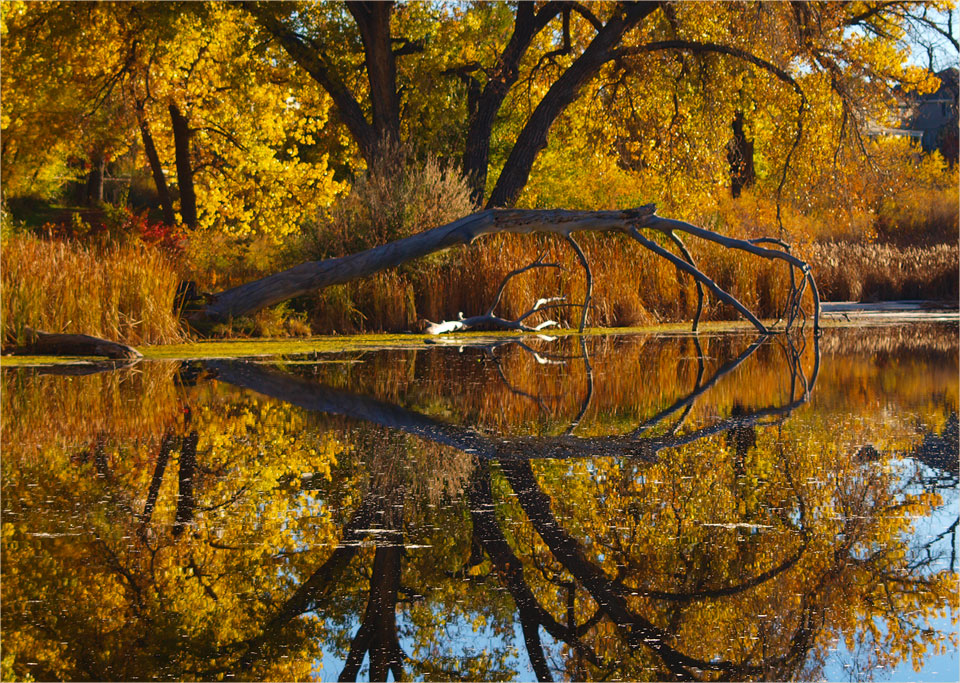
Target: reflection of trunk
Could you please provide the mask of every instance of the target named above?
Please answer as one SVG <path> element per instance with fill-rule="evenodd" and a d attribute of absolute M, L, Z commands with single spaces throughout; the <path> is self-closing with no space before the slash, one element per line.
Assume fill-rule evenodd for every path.
<path fill-rule="evenodd" d="M 958 457 L 958 441 L 960 441 L 960 421 L 954 412 L 948 419 L 942 431 L 939 435 L 932 431 L 925 434 L 922 442 L 911 451 L 908 455 L 916 460 L 954 480 L 960 477 L 960 457 Z"/>
<path fill-rule="evenodd" d="M 165 470 L 176 439 L 172 432 L 168 432 L 163 435 L 160 449 L 149 489 L 147 498 L 141 518 L 140 527 L 141 533 L 150 522 L 162 482 Z"/>
<path fill-rule="evenodd" d="M 110 474 L 109 465 L 105 451 L 105 438 L 103 434 L 97 436 L 95 445 L 93 450 L 95 467 L 98 477 L 103 478 L 109 478 Z"/>
<path fill-rule="evenodd" d="M 393 545 L 378 546 L 374 559 L 368 601 L 362 622 L 351 644 L 349 654 L 339 680 L 344 681 L 356 680 L 366 653 L 370 652 L 370 681 L 386 681 L 388 673 L 392 672 L 395 680 L 401 680 L 403 675 L 402 664 L 404 657 L 398 638 L 396 618 L 396 610 L 403 548 L 398 537 Z"/>
<path fill-rule="evenodd" d="M 193 493 L 193 482 L 196 465 L 196 451 L 198 440 L 198 433 L 194 430 L 187 436 L 183 437 L 182 442 L 179 469 L 179 489 L 173 534 L 175 536 L 179 536 L 187 525 L 193 520 L 195 504 Z"/>
<path fill-rule="evenodd" d="M 238 665 L 238 671 L 247 671 L 255 662 L 264 657 L 267 644 L 279 640 L 286 625 L 305 612 L 315 608 L 320 598 L 334 587 L 335 580 L 360 550 L 360 541 L 365 538 L 371 525 L 379 511 L 373 503 L 377 498 L 369 495 L 344 528 L 340 543 L 322 565 L 316 569 L 280 607 L 264 626 L 261 634 L 246 643 L 247 648 Z"/>
<path fill-rule="evenodd" d="M 175 219 L 172 201 L 159 156 L 145 116 L 142 102 L 137 102 L 137 116 L 144 148 L 151 170 L 155 185 L 161 205 L 164 223 L 171 225 L 175 224 Z"/>
<path fill-rule="evenodd" d="M 649 647 L 658 654 L 669 671 L 669 678 L 693 679 L 692 669 L 719 671 L 735 677 L 763 673 L 759 667 L 743 665 L 725 661 L 704 661 L 681 653 L 671 645 L 672 636 L 642 616 L 633 612 L 625 600 L 615 589 L 616 582 L 608 577 L 603 570 L 588 558 L 580 544 L 561 527 L 552 514 L 550 498 L 541 491 L 528 461 L 501 462 L 502 468 L 511 486 L 518 496 L 518 501 L 539 535 L 549 548 L 553 556 L 581 583 L 608 618 L 620 628 L 631 647 Z"/>
<path fill-rule="evenodd" d="M 192 134 L 187 121 L 175 104 L 170 104 L 169 109 L 174 136 L 177 178 L 180 197 L 180 212 L 184 223 L 191 228 L 196 228 L 197 222 L 197 213 L 196 198 L 193 181 L 193 170 L 190 158 L 190 138 Z"/>
<path fill-rule="evenodd" d="M 84 197 L 86 205 L 92 206 L 103 202 L 104 177 L 105 167 L 105 155 L 101 152 L 95 152 L 91 159 L 91 169 L 88 175 L 85 187 L 85 195 Z"/>

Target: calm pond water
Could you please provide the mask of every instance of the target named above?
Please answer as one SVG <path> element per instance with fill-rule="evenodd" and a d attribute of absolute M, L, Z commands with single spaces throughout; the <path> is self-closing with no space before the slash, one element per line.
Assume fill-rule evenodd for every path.
<path fill-rule="evenodd" d="M 2 667 L 4 679 L 195 679 L 654 680 L 701 679 L 957 680 L 958 340 L 956 324 L 827 331 L 821 339 L 765 340 L 739 335 L 574 337 L 474 346 L 426 345 L 420 350 L 261 359 L 144 363 L 116 371 L 75 377 L 35 368 L 2 370 Z"/>

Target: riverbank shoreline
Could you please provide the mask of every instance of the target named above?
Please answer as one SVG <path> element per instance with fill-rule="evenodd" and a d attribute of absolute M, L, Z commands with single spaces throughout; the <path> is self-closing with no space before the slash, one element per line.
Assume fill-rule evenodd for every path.
<path fill-rule="evenodd" d="M 578 335 L 577 329 L 559 329 L 548 333 L 470 332 L 440 336 L 416 334 L 321 335 L 303 339 L 257 339 L 205 340 L 187 344 L 144 345 L 137 348 L 143 353 L 143 360 L 185 361 L 220 358 L 260 358 L 314 354 L 318 356 L 342 353 L 362 353 L 370 351 L 399 351 L 420 350 L 430 346 L 466 347 L 485 346 L 526 340 L 553 339 Z M 823 302 L 821 309 L 821 328 L 826 329 L 900 326 L 917 324 L 960 325 L 960 308 L 941 301 L 906 300 L 874 303 L 844 302 Z M 639 335 L 662 336 L 687 336 L 749 333 L 754 329 L 747 321 L 708 321 L 701 324 L 699 333 L 692 333 L 689 322 L 614 328 L 589 328 L 584 331 L 584 336 L 616 336 Z M 37 367 L 60 365 L 104 365 L 103 358 L 55 356 L 9 356 L 0 356 L 0 368 Z M 812 332 L 812 324 L 808 323 L 806 329 Z"/>

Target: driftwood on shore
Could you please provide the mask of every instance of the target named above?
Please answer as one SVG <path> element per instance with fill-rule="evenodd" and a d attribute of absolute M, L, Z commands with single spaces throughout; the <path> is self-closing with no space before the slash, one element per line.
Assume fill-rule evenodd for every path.
<path fill-rule="evenodd" d="M 702 305 L 703 287 L 732 307 L 761 333 L 769 334 L 770 330 L 742 303 L 699 269 L 677 233 L 684 233 L 762 258 L 783 261 L 790 270 L 790 290 L 787 307 L 781 316 L 788 328 L 803 315 L 801 300 L 808 284 L 813 298 L 813 320 L 815 332 L 819 329 L 819 295 L 808 265 L 790 253 L 785 244 L 772 238 L 745 240 L 730 238 L 711 230 L 656 215 L 654 205 L 650 204 L 638 208 L 614 211 L 490 209 L 469 215 L 454 222 L 354 254 L 302 264 L 273 275 L 232 288 L 217 295 L 204 307 L 188 316 L 192 322 L 221 321 L 251 313 L 294 297 L 361 278 L 457 245 L 470 244 L 484 235 L 503 233 L 548 233 L 564 237 L 575 251 L 587 277 L 587 294 L 583 302 L 580 329 L 584 328 L 591 291 L 592 277 L 588 260 L 573 237 L 576 232 L 615 232 L 628 235 L 641 245 L 668 260 L 696 280 Z M 486 315 L 476 317 L 476 323 L 487 325 L 506 322 L 509 329 L 526 329 L 521 320 L 501 321 L 490 310 Z M 666 235 L 681 254 L 675 254 L 643 234 L 640 230 L 651 230 Z M 433 323 L 431 329 L 438 332 L 468 329 L 468 317 L 449 323 Z M 694 323 L 695 331 L 702 309 L 700 305 Z"/>
<path fill-rule="evenodd" d="M 84 334 L 64 334 L 48 333 L 26 327 L 26 344 L 10 349 L 5 349 L 3 353 L 11 353 L 15 355 L 59 356 L 99 356 L 121 360 L 132 360 L 142 358 L 142 353 L 127 345 Z"/>

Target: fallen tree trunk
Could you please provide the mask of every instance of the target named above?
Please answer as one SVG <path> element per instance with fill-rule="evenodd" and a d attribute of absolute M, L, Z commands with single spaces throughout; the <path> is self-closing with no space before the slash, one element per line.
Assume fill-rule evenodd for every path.
<path fill-rule="evenodd" d="M 61 334 L 47 333 L 26 327 L 27 344 L 5 351 L 17 355 L 60 356 L 102 356 L 114 359 L 131 360 L 142 358 L 142 354 L 135 349 L 127 345 L 83 334 Z"/>
<path fill-rule="evenodd" d="M 807 264 L 786 251 L 758 246 L 756 242 L 733 239 L 686 223 L 657 216 L 654 205 L 650 204 L 638 208 L 614 211 L 591 211 L 490 209 L 469 215 L 454 222 L 351 255 L 302 264 L 276 274 L 229 289 L 217 295 L 204 307 L 188 316 L 190 322 L 221 321 L 251 313 L 288 299 L 333 285 L 346 283 L 454 246 L 468 244 L 485 235 L 503 233 L 547 233 L 563 236 L 571 243 L 586 273 L 588 289 L 584 312 L 589 301 L 592 277 L 587 259 L 570 236 L 577 232 L 616 232 L 628 235 L 642 245 L 669 260 L 708 288 L 718 298 L 733 307 L 762 333 L 771 333 L 758 317 L 694 265 L 689 253 L 681 242 L 682 257 L 676 256 L 640 234 L 640 230 L 649 229 L 664 233 L 676 243 L 675 231 L 680 231 L 767 259 L 780 260 L 802 272 L 801 283 L 809 282 L 814 301 L 814 328 L 819 329 L 819 301 L 815 284 Z M 799 299 L 798 289 L 792 278 L 790 300 Z M 585 320 L 585 313 L 581 318 L 581 331 Z M 440 329 L 463 327 L 451 325 Z"/>

